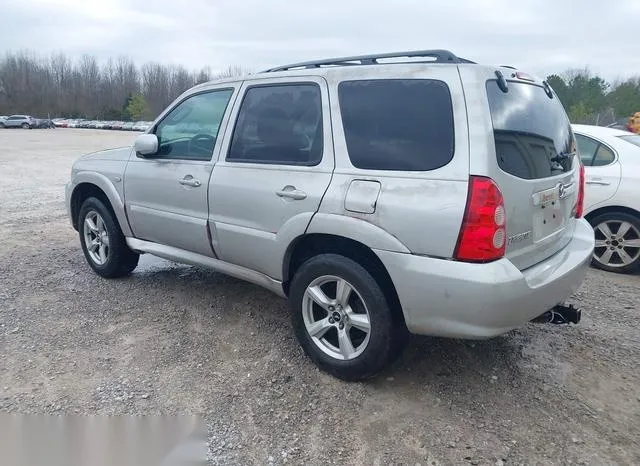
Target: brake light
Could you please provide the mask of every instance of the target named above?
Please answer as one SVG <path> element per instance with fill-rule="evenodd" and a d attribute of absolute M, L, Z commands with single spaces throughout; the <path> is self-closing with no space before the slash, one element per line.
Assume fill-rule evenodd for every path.
<path fill-rule="evenodd" d="M 492 179 L 484 177 L 471 176 L 469 182 L 469 192 L 463 221 L 454 255 L 455 259 L 468 262 L 488 262 L 503 258 L 506 248 L 506 216 L 503 196 L 498 187 Z"/>
<path fill-rule="evenodd" d="M 584 198 L 585 176 L 585 169 L 584 164 L 580 161 L 579 172 L 579 181 L 577 201 L 575 212 L 575 218 L 581 218 L 583 214 L 584 204 Z"/>

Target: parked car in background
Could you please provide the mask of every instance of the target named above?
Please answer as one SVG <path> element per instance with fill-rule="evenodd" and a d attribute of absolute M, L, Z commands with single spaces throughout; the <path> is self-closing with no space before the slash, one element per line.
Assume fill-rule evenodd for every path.
<path fill-rule="evenodd" d="M 640 135 L 612 128 L 582 125 L 572 125 L 581 157 L 585 167 L 585 218 L 593 225 L 596 240 L 592 264 L 597 267 L 611 272 L 629 273 L 640 270 Z"/>
<path fill-rule="evenodd" d="M 5 116 L 0 116 L 0 121 L 3 121 L 7 119 L 9 117 Z"/>
<path fill-rule="evenodd" d="M 33 117 L 26 115 L 14 115 L 7 117 L 7 119 L 0 122 L 0 128 L 16 128 L 31 129 L 37 126 L 37 122 Z"/>
<path fill-rule="evenodd" d="M 34 127 L 36 128 L 45 129 L 51 129 L 56 128 L 56 127 L 53 122 L 53 121 L 47 118 L 48 119 L 35 119 L 36 123 Z"/>
<path fill-rule="evenodd" d="M 83 120 L 79 122 L 77 126 L 79 128 L 88 128 L 91 122 L 90 120 Z"/>
<path fill-rule="evenodd" d="M 122 129 L 126 131 L 132 131 L 135 123 L 133 122 L 125 122 L 123 125 Z"/>
<path fill-rule="evenodd" d="M 140 252 L 208 267 L 261 285 L 289 299 L 295 335 L 310 358 L 322 369 L 338 377 L 352 380 L 368 378 L 382 370 L 402 351 L 408 333 L 475 339 L 497 336 L 537 318 L 556 323 L 580 321 L 580 312 L 562 302 L 581 286 L 593 254 L 594 231 L 583 217 L 584 167 L 577 156 L 573 134 L 562 104 L 545 81 L 510 68 L 474 64 L 447 51 L 438 50 L 336 59 L 286 66 L 230 81 L 212 82 L 194 87 L 161 114 L 150 133 L 138 136 L 133 146 L 84 156 L 75 162 L 66 189 L 66 205 L 88 265 L 103 278 L 128 275 L 137 265 Z M 379 63 L 392 58 L 395 64 Z"/>
<path fill-rule="evenodd" d="M 116 130 L 122 130 L 124 123 L 123 121 L 113 121 L 111 125 L 111 129 Z"/>
<path fill-rule="evenodd" d="M 145 121 L 137 121 L 133 126 L 133 130 L 136 131 L 145 131 L 149 128 L 150 124 L 149 122 Z"/>

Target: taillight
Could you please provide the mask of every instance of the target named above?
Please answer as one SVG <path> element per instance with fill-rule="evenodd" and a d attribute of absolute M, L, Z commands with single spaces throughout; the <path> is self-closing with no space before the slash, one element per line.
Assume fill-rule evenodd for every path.
<path fill-rule="evenodd" d="M 506 248 L 506 216 L 503 196 L 498 187 L 492 179 L 483 177 L 471 176 L 469 182 L 469 191 L 466 208 L 454 256 L 456 260 L 471 262 L 487 262 L 499 259 L 504 256 Z"/>
<path fill-rule="evenodd" d="M 583 163 L 580 163 L 579 170 L 579 181 L 577 201 L 575 212 L 575 218 L 581 218 L 583 214 L 584 204 L 584 198 L 585 176 L 585 168 Z"/>

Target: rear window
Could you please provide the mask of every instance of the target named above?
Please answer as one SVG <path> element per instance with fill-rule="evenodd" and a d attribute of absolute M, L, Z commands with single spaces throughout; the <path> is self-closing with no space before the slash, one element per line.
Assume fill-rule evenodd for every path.
<path fill-rule="evenodd" d="M 342 82 L 339 86 L 339 99 L 348 153 L 353 166 L 362 169 L 408 171 L 425 171 L 437 169 L 449 163 L 453 157 L 454 145 L 453 111 L 449 88 L 444 82 L 436 80 L 362 80 Z"/>
<path fill-rule="evenodd" d="M 558 175 L 571 170 L 575 148 L 575 142 L 569 121 L 562 106 L 557 97 L 549 98 L 543 88 L 537 85 L 514 82 L 509 82 L 507 94 L 500 90 L 496 80 L 488 80 L 486 86 L 493 125 L 497 159 L 499 167 L 505 172 L 524 179 L 540 179 Z"/>
<path fill-rule="evenodd" d="M 637 146 L 640 147 L 640 135 L 630 135 L 626 136 L 618 136 L 625 141 Z"/>

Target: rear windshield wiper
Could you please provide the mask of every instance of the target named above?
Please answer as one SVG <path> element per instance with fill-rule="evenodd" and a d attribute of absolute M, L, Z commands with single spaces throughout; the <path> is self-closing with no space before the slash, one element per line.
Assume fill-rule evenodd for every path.
<path fill-rule="evenodd" d="M 569 169 L 568 164 L 575 153 L 573 152 L 558 152 L 555 156 L 550 158 L 551 166 L 552 170 L 566 171 Z"/>
<path fill-rule="evenodd" d="M 553 157 L 552 156 L 551 161 L 561 163 L 568 160 L 569 159 L 574 155 L 574 152 L 561 152 L 556 154 L 557 155 Z"/>

